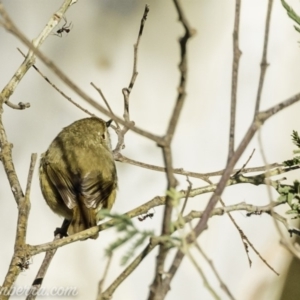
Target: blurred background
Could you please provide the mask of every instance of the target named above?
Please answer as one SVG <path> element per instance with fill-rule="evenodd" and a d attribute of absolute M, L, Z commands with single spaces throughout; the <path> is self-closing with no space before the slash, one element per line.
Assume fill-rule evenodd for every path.
<path fill-rule="evenodd" d="M 130 113 L 137 126 L 156 134 L 164 135 L 177 96 L 179 51 L 178 39 L 183 32 L 172 1 L 145 0 L 91 0 L 78 2 L 69 9 L 66 15 L 68 24 L 72 22 L 71 31 L 61 37 L 50 35 L 40 49 L 87 93 L 102 103 L 98 93 L 90 86 L 91 81 L 101 88 L 115 113 L 121 117 L 123 113 L 123 98 L 121 90 L 128 85 L 132 74 L 133 52 L 145 4 L 149 4 L 150 11 L 139 48 L 138 76 L 130 98 Z M 187 18 L 197 33 L 188 45 L 188 74 L 187 97 L 172 144 L 174 167 L 201 173 L 224 169 L 227 158 L 231 85 L 232 41 L 235 1 L 201 0 L 181 0 Z M 209 221 L 209 228 L 198 241 L 210 258 L 236 299 L 282 299 L 281 292 L 291 258 L 288 252 L 279 244 L 280 238 L 269 215 L 247 217 L 244 212 L 234 212 L 234 218 L 260 253 L 281 276 L 276 276 L 250 249 L 250 256 L 253 263 L 250 269 L 240 236 L 227 216 L 215 217 Z M 31 153 L 43 153 L 60 130 L 74 121 L 88 116 L 61 97 L 35 70 L 30 69 L 10 99 L 13 103 L 30 102 L 31 108 L 21 111 L 4 106 L 3 120 L 9 140 L 13 145 L 13 159 L 22 186 L 25 190 Z M 300 64 L 299 37 L 279 0 L 274 2 L 271 23 L 268 58 L 269 63 L 262 98 L 261 108 L 266 109 L 299 92 Z M 76 299 L 95 299 L 98 283 L 102 276 L 106 262 L 104 249 L 119 236 L 113 228 L 100 233 L 100 239 L 74 243 L 58 250 L 48 270 L 43 288 L 77 286 L 79 294 Z M 240 31 L 240 47 L 242 54 L 240 62 L 237 112 L 236 143 L 241 141 L 252 120 L 259 78 L 267 0 L 243 0 L 242 5 Z M 165 174 L 117 162 L 119 190 L 113 212 L 123 213 L 140 205 L 156 196 L 165 194 L 167 183 Z M 263 127 L 261 134 L 268 163 L 281 162 L 291 158 L 294 147 L 290 137 L 292 130 L 299 130 L 299 103 L 272 117 Z M 37 36 L 63 1 L 3 0 L 4 7 L 17 26 L 31 40 Z M 4 279 L 12 256 L 16 227 L 17 207 L 4 172 L 0 167 L 0 221 L 1 258 L 0 263 L 0 283 Z M 63 221 L 48 208 L 41 194 L 36 167 L 31 195 L 31 207 L 27 243 L 34 245 L 52 241 L 54 229 Z M 213 299 L 192 263 L 186 257 L 172 284 L 166 299 Z M 146 299 L 152 282 L 157 251 L 153 251 L 117 290 L 112 299 Z M 6 85 L 23 60 L 16 47 L 27 53 L 26 46 L 0 27 L 0 63 L 1 67 L 0 82 L 1 89 Z M 123 152 L 128 157 L 150 164 L 163 165 L 161 149 L 152 142 L 130 131 L 126 136 L 126 147 Z M 265 186 L 253 186 L 244 184 L 227 188 L 223 196 L 224 202 L 228 205 L 244 201 L 256 205 L 267 205 L 270 200 Z M 19 276 L 16 286 L 30 286 L 45 255 L 41 254 L 33 257 L 29 268 Z M 83 102 L 37 59 L 36 65 L 50 80 L 76 101 L 101 117 L 106 118 Z M 241 168 L 255 147 L 256 151 L 247 167 L 264 165 L 256 136 L 236 166 Z M 152 229 L 160 233 L 163 208 L 156 208 L 154 217 L 141 222 L 133 220 L 139 229 Z M 128 249 L 128 245 L 117 250 L 105 284 L 106 288 L 121 272 L 120 258 Z M 192 252 L 221 299 L 227 299 L 207 264 L 197 252 Z M 211 195 L 204 195 L 190 199 L 186 211 L 203 209 Z M 177 175 L 180 189 L 187 189 L 186 177 Z M 299 176 L 297 171 L 285 175 L 289 184 Z M 289 0 L 289 4 L 300 13 L 299 1 Z M 194 188 L 205 185 L 202 181 L 191 178 Z M 112 142 L 114 146 L 117 138 L 112 131 Z M 288 207 L 282 207 L 279 212 L 284 214 Z M 63 20 L 55 30 L 63 25 Z"/>

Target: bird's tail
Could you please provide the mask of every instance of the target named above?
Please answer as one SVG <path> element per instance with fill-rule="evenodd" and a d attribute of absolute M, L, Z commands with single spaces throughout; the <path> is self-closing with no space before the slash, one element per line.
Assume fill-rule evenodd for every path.
<path fill-rule="evenodd" d="M 82 231 L 97 225 L 96 212 L 93 208 L 87 208 L 84 204 L 82 205 L 78 205 L 73 208 L 73 215 L 68 231 L 69 234 L 74 234 Z M 100 233 L 98 233 L 94 235 L 89 238 L 95 239 L 98 238 L 99 234 Z"/>

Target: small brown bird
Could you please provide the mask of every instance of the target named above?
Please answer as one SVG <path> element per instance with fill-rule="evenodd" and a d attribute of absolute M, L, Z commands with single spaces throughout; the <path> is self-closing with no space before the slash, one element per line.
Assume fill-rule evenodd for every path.
<path fill-rule="evenodd" d="M 42 154 L 39 171 L 41 189 L 44 197 L 50 208 L 56 213 L 64 217 L 70 224 L 68 230 L 68 234 L 73 234 L 97 225 L 97 214 L 100 209 L 111 209 L 115 201 L 117 185 L 117 176 L 116 169 L 111 149 L 109 134 L 107 129 L 110 125 L 111 121 L 106 122 L 98 118 L 93 117 L 79 120 L 64 128 L 53 141 L 46 152 Z M 97 234 L 90 238 L 96 239 L 99 235 Z"/>

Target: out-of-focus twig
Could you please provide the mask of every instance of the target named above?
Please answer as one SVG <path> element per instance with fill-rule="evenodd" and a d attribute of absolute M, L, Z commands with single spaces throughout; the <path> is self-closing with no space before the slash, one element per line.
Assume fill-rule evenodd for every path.
<path fill-rule="evenodd" d="M 108 273 L 108 271 L 110 267 L 112 260 L 113 254 L 110 254 L 108 258 L 107 262 L 103 275 L 102 279 L 99 282 L 98 292 L 97 299 L 95 300 L 105 300 L 105 295 L 104 297 L 102 293 L 103 289 L 103 286 Z"/>

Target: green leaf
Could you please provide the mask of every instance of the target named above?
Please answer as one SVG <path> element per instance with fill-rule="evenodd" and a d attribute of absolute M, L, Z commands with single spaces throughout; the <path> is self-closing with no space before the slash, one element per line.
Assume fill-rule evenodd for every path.
<path fill-rule="evenodd" d="M 181 194 L 176 189 L 172 188 L 170 190 L 166 191 L 166 195 L 170 197 L 172 200 L 172 204 L 174 207 L 179 205 L 180 200 L 181 198 Z"/>
<path fill-rule="evenodd" d="M 300 139 L 299 135 L 297 131 L 293 130 L 292 136 L 292 140 L 295 145 L 299 148 L 300 148 Z"/>
<path fill-rule="evenodd" d="M 293 20 L 299 25 L 300 25 L 300 18 L 292 8 L 283 0 L 281 0 L 281 2 L 283 6 L 286 10 L 289 17 Z M 297 31 L 299 31 L 299 28 L 295 26 L 294 26 Z"/>
<path fill-rule="evenodd" d="M 289 193 L 287 197 L 287 201 L 289 205 L 292 205 L 292 200 L 294 199 L 294 195 L 295 194 Z"/>

